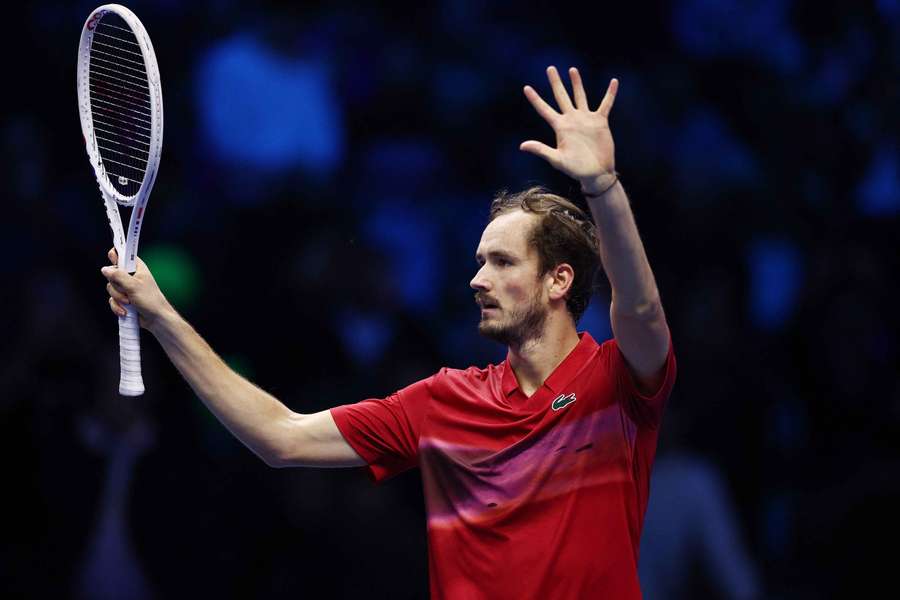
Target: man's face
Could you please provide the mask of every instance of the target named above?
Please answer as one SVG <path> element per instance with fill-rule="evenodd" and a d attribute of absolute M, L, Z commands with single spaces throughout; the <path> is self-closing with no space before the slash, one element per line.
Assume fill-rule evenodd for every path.
<path fill-rule="evenodd" d="M 539 259 L 537 253 L 528 243 L 528 237 L 539 217 L 520 210 L 516 210 L 498 216 L 484 229 L 475 257 L 481 267 L 469 284 L 476 292 L 476 300 L 482 308 L 478 332 L 487 337 L 508 345 L 520 345 L 526 341 L 540 337 L 548 313 L 547 300 L 539 275 Z"/>

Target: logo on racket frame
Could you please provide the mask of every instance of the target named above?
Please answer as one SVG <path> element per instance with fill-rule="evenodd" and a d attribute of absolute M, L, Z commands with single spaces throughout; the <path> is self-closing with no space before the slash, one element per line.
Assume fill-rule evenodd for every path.
<path fill-rule="evenodd" d="M 105 15 L 109 11 L 99 11 L 92 16 L 88 22 L 86 26 L 87 29 L 93 31 L 96 27 L 99 22 Z"/>

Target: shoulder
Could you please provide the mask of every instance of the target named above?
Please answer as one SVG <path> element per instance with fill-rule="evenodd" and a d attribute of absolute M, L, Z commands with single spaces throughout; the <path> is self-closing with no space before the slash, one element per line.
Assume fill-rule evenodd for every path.
<path fill-rule="evenodd" d="M 613 337 L 598 343 L 587 331 L 580 334 L 581 339 L 579 343 L 570 355 L 572 359 L 573 366 L 582 372 L 589 367 L 591 372 L 596 371 L 598 366 L 609 365 L 612 359 L 618 351 L 617 346 Z"/>
<path fill-rule="evenodd" d="M 597 345 L 595 352 L 593 354 L 592 359 L 596 361 L 610 371 L 614 371 L 625 366 L 624 357 L 615 338 L 610 338 Z"/>
<path fill-rule="evenodd" d="M 615 338 L 611 338 L 597 344 L 596 352 L 597 356 L 607 356 L 613 353 L 618 351 L 618 345 Z"/>
<path fill-rule="evenodd" d="M 493 377 L 502 376 L 503 363 L 499 364 L 491 364 L 484 367 L 470 366 L 464 369 L 447 367 L 441 368 L 434 376 L 435 380 L 458 381 L 469 381 L 473 382 L 480 381 L 485 381 Z"/>
<path fill-rule="evenodd" d="M 437 390 L 447 390 L 473 388 L 480 388 L 502 380 L 504 363 L 491 364 L 484 367 L 472 366 L 464 369 L 447 367 L 441 369 L 433 376 L 432 385 Z"/>

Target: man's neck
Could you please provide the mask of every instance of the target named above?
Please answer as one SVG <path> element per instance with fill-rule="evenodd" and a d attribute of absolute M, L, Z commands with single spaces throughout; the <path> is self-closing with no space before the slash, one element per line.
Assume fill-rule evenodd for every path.
<path fill-rule="evenodd" d="M 509 346 L 508 358 L 522 393 L 529 397 L 536 391 L 580 341 L 573 321 L 568 317 L 558 323 L 547 322 L 542 335 L 538 338 L 527 340 L 521 344 Z"/>

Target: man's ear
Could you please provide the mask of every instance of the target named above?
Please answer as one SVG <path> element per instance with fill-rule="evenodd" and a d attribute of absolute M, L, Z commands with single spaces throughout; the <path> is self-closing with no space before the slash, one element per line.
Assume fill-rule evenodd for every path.
<path fill-rule="evenodd" d="M 548 286 L 548 295 L 551 300 L 557 300 L 565 298 L 571 288 L 574 281 L 574 271 L 568 263 L 561 263 L 548 273 L 546 279 Z"/>

